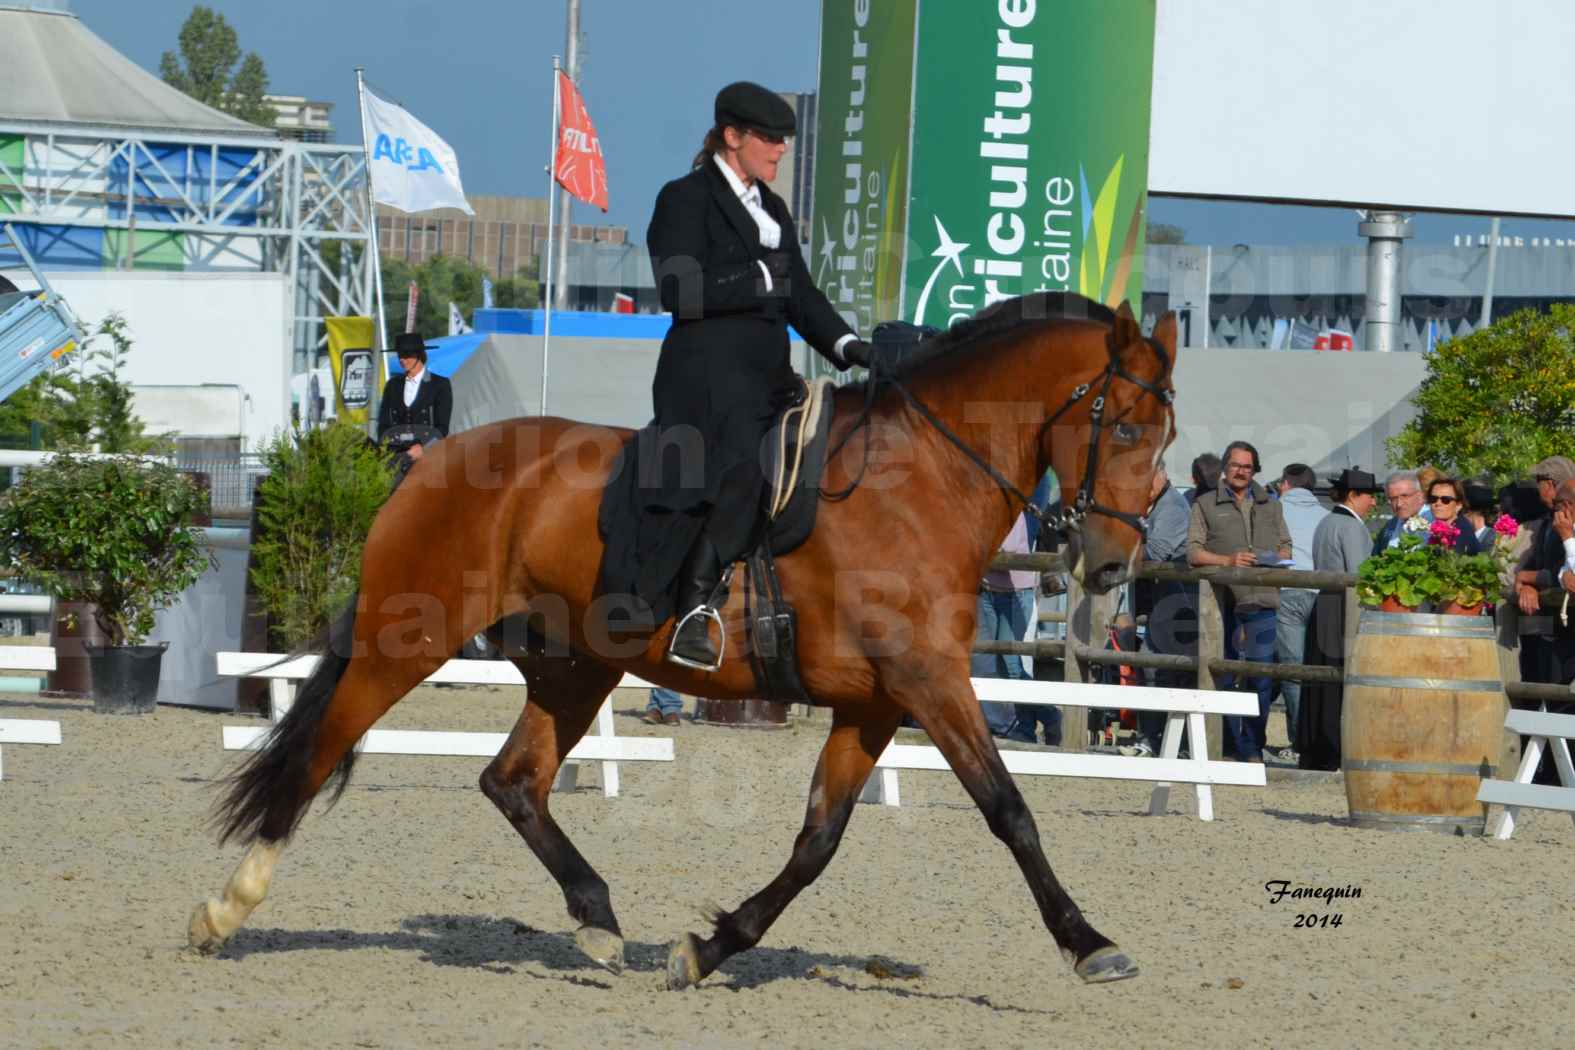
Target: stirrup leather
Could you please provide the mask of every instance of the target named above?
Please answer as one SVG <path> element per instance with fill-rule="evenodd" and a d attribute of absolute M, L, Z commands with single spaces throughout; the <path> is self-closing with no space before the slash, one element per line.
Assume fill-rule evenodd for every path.
<path fill-rule="evenodd" d="M 673 631 L 666 654 L 666 659 L 678 665 L 708 672 L 716 672 L 721 666 L 725 656 L 726 637 L 719 611 L 710 605 L 703 604 L 697 606 L 678 620 Z M 695 618 L 714 622 L 721 640 L 717 650 L 717 657 L 714 663 L 708 664 L 690 659 L 676 652 L 674 647 L 685 625 Z"/>

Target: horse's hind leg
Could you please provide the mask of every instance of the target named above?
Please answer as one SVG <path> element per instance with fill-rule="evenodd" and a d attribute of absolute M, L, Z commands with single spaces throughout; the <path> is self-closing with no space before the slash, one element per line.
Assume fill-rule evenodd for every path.
<path fill-rule="evenodd" d="M 967 677 L 938 675 L 903 682 L 901 697 L 934 742 L 985 817 L 992 832 L 1009 847 L 1031 889 L 1044 922 L 1079 976 L 1091 984 L 1137 976 L 1138 968 L 1130 958 L 1089 924 L 1054 875 L 1042 848 L 1034 819 L 997 751 Z"/>
<path fill-rule="evenodd" d="M 208 954 L 220 949 L 265 898 L 282 848 L 311 802 L 332 778 L 342 791 L 354 762 L 354 744 L 376 720 L 442 663 L 442 658 L 430 654 L 390 658 L 365 639 L 374 638 L 381 621 L 368 617 L 356 618 L 353 605 L 336 623 L 332 642 L 311 676 L 301 686 L 295 704 L 258 751 L 232 776 L 228 793 L 217 809 L 224 839 L 239 838 L 250 847 L 218 896 L 197 905 L 188 924 L 188 941 L 194 949 Z M 359 632 L 354 646 L 348 634 L 352 626 Z"/>
<path fill-rule="evenodd" d="M 670 989 L 684 989 L 697 983 L 731 956 L 756 944 L 794 898 L 818 877 L 834 855 L 861 790 L 878 757 L 891 740 L 902 713 L 889 704 L 878 710 L 838 711 L 814 772 L 803 828 L 796 839 L 788 865 L 766 888 L 746 901 L 735 911 L 714 916 L 714 932 L 709 939 L 686 933 L 670 950 L 667 969 L 667 984 Z"/>
<path fill-rule="evenodd" d="M 620 928 L 612 910 L 608 887 L 552 818 L 548 802 L 552 784 L 569 751 L 578 743 L 622 674 L 586 657 L 553 657 L 533 655 L 514 660 L 526 680 L 528 703 L 502 749 L 480 776 L 481 789 L 506 817 L 562 888 L 570 916 L 580 924 L 575 935 L 578 946 L 590 959 L 616 973 L 623 968 L 623 943 Z"/>

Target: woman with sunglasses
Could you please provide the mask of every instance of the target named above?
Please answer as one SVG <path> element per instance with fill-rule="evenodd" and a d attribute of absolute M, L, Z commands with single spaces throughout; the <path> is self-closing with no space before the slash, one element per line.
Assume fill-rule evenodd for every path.
<path fill-rule="evenodd" d="M 664 185 L 646 236 L 660 301 L 674 320 L 660 351 L 654 381 L 654 463 L 642 463 L 631 516 L 602 515 L 626 535 L 610 536 L 602 576 L 604 594 L 616 579 L 638 581 L 634 589 L 661 624 L 670 613 L 679 618 L 667 651 L 670 662 L 711 671 L 720 664 L 719 581 L 724 567 L 745 556 L 756 535 L 764 484 L 760 448 L 780 409 L 801 398 L 802 383 L 790 365 L 789 325 L 838 369 L 870 363 L 871 351 L 815 285 L 799 247 L 796 223 L 781 198 L 769 188 L 796 123 L 794 111 L 779 95 L 757 84 L 741 82 L 724 87 L 715 98 L 713 123 L 689 173 Z"/>
<path fill-rule="evenodd" d="M 1461 554 L 1472 555 L 1480 553 L 1482 549 L 1472 524 L 1462 513 L 1465 508 L 1465 487 L 1457 480 L 1445 477 L 1433 479 L 1427 486 L 1427 506 L 1431 509 L 1434 521 L 1450 524 L 1456 527 L 1458 532 L 1454 542 L 1454 549 Z"/>

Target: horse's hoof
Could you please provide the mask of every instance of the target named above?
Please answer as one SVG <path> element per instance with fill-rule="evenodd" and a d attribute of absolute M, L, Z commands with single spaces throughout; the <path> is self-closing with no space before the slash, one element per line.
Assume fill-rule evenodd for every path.
<path fill-rule="evenodd" d="M 1139 969 L 1132 959 L 1115 946 L 1111 945 L 1096 950 L 1076 964 L 1075 972 L 1086 983 L 1106 983 L 1134 977 L 1138 975 Z"/>
<path fill-rule="evenodd" d="M 621 937 L 604 929 L 588 925 L 583 925 L 576 930 L 574 935 L 577 946 L 584 954 L 594 962 L 615 974 L 621 974 L 624 963 L 624 943 Z"/>
<path fill-rule="evenodd" d="M 211 902 L 202 902 L 194 910 L 189 921 L 188 936 L 189 945 L 192 949 L 204 955 L 214 954 L 224 946 L 228 938 L 219 934 L 212 924 L 209 912 Z"/>
<path fill-rule="evenodd" d="M 683 990 L 698 984 L 702 977 L 699 958 L 700 944 L 693 934 L 686 934 L 673 944 L 668 957 L 666 982 L 668 990 Z"/>

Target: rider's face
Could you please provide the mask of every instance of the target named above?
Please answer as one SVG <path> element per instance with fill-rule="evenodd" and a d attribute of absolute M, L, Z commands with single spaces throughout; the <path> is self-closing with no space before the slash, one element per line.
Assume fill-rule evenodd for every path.
<path fill-rule="evenodd" d="M 752 130 L 744 131 L 728 128 L 725 133 L 725 140 L 733 153 L 736 165 L 746 180 L 758 180 L 769 183 L 776 179 L 779 162 L 787 147 L 786 139 Z"/>

